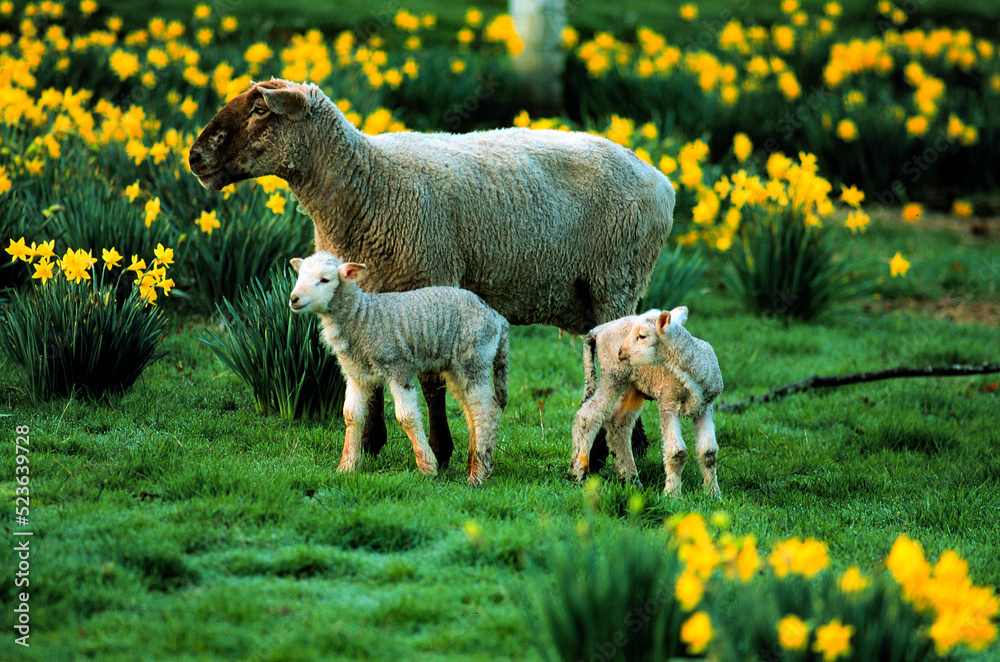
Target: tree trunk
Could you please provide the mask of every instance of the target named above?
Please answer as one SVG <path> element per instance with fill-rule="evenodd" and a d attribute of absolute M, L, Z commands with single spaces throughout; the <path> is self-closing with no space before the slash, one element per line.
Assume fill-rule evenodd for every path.
<path fill-rule="evenodd" d="M 524 50 L 514 58 L 514 66 L 523 86 L 523 103 L 530 114 L 540 116 L 560 114 L 563 99 L 562 76 L 565 63 L 565 56 L 561 48 L 562 32 L 565 22 L 565 0 L 509 0 L 509 11 L 516 30 L 524 45 Z"/>

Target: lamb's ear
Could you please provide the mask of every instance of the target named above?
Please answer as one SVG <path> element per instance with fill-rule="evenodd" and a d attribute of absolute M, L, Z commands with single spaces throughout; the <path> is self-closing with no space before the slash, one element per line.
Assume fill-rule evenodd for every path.
<path fill-rule="evenodd" d="M 294 270 L 298 273 L 300 269 L 303 259 L 301 258 L 293 258 L 289 261 Z"/>
<path fill-rule="evenodd" d="M 671 311 L 662 311 L 656 321 L 655 326 L 657 333 L 662 334 L 665 330 L 670 324 L 671 320 Z"/>
<path fill-rule="evenodd" d="M 344 263 L 339 266 L 338 272 L 342 280 L 356 280 L 366 268 L 366 265 L 357 263 Z"/>
<path fill-rule="evenodd" d="M 673 321 L 678 324 L 683 326 L 686 322 L 688 317 L 688 308 L 685 306 L 678 306 L 671 311 Z"/>
<path fill-rule="evenodd" d="M 272 89 L 258 87 L 268 108 L 274 112 L 285 116 L 294 121 L 302 121 L 309 113 L 309 101 L 304 91 L 297 86 Z"/>

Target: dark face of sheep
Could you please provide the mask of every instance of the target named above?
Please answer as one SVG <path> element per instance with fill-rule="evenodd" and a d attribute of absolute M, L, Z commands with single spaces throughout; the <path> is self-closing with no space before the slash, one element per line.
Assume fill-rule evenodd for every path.
<path fill-rule="evenodd" d="M 302 121 L 309 113 L 308 97 L 301 86 L 284 81 L 274 80 L 256 84 L 227 103 L 207 125 L 190 150 L 189 161 L 191 169 L 206 189 L 219 190 L 230 184 L 247 179 L 268 175 L 288 176 L 286 158 L 288 146 L 283 144 L 283 137 L 287 132 L 282 130 L 287 123 Z"/>

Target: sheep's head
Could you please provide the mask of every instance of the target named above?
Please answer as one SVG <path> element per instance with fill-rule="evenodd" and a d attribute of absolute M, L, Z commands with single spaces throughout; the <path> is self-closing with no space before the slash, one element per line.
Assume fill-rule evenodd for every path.
<path fill-rule="evenodd" d="M 619 361 L 627 361 L 633 365 L 651 365 L 659 363 L 658 353 L 658 345 L 670 342 L 671 332 L 683 326 L 687 319 L 688 310 L 684 305 L 668 311 L 651 310 L 639 316 L 619 350 Z"/>
<path fill-rule="evenodd" d="M 298 274 L 296 283 L 290 295 L 289 305 L 294 313 L 323 313 L 327 308 L 339 286 L 346 281 L 356 281 L 366 267 L 362 264 L 345 263 L 328 252 L 318 252 L 307 258 L 293 258 L 290 263 Z"/>
<path fill-rule="evenodd" d="M 192 146 L 189 157 L 190 168 L 205 188 L 217 191 L 232 183 L 265 175 L 287 176 L 287 163 L 290 150 L 287 136 L 294 133 L 286 130 L 289 123 L 301 122 L 309 115 L 310 105 L 309 94 L 311 87 L 280 80 L 272 80 L 256 84 L 227 103 L 209 123 Z"/>

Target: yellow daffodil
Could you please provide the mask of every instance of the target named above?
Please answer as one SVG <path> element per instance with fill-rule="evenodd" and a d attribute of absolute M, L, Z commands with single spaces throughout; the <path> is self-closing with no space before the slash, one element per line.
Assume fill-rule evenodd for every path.
<path fill-rule="evenodd" d="M 858 130 L 856 124 L 851 120 L 846 118 L 839 121 L 836 132 L 839 137 L 846 142 L 852 142 L 858 137 Z"/>
<path fill-rule="evenodd" d="M 842 592 L 849 594 L 857 593 L 865 589 L 870 582 L 861 574 L 860 569 L 856 566 L 851 566 L 842 575 L 839 582 L 839 586 Z"/>
<path fill-rule="evenodd" d="M 689 572 L 684 572 L 676 579 L 674 593 L 676 598 L 681 607 L 685 611 L 691 611 L 701 600 L 704 593 L 704 582 L 697 576 Z"/>
<path fill-rule="evenodd" d="M 861 204 L 865 197 L 864 192 L 859 190 L 853 185 L 846 187 L 842 187 L 842 192 L 840 198 L 841 201 L 850 206 L 856 208 L 860 208 Z"/>
<path fill-rule="evenodd" d="M 161 210 L 160 198 L 157 196 L 145 203 L 144 208 L 145 214 L 144 218 L 146 227 L 149 228 L 154 220 L 157 218 Z"/>
<path fill-rule="evenodd" d="M 271 195 L 265 206 L 277 215 L 283 214 L 285 210 L 285 198 L 281 195 L 277 193 Z"/>
<path fill-rule="evenodd" d="M 116 267 L 120 266 L 120 262 L 124 257 L 118 253 L 114 247 L 110 249 L 102 249 L 102 259 L 104 262 L 106 267 L 109 271 Z"/>
<path fill-rule="evenodd" d="M 26 245 L 23 237 L 15 241 L 14 239 L 10 239 L 10 245 L 4 250 L 11 255 L 11 263 L 17 260 L 21 260 L 25 262 L 31 262 L 34 257 L 34 251 Z"/>
<path fill-rule="evenodd" d="M 202 232 L 210 235 L 214 229 L 220 227 L 220 222 L 217 220 L 216 211 L 212 210 L 211 212 L 202 211 L 196 222 L 199 226 Z"/>
<path fill-rule="evenodd" d="M 953 201 L 952 212 L 955 216 L 962 218 L 967 218 L 971 216 L 973 212 L 973 205 L 964 199 L 957 199 Z"/>
<path fill-rule="evenodd" d="M 890 273 L 892 277 L 903 276 L 906 274 L 911 265 L 911 263 L 904 258 L 902 256 L 898 251 L 890 261 Z"/>
<path fill-rule="evenodd" d="M 779 621 L 777 627 L 779 642 L 784 649 L 794 651 L 799 651 L 804 650 L 808 642 L 809 634 L 809 629 L 806 623 L 794 615 L 787 615 Z"/>
<path fill-rule="evenodd" d="M 825 662 L 831 662 L 842 657 L 849 657 L 851 649 L 850 641 L 854 632 L 854 627 L 849 625 L 843 625 L 839 619 L 834 619 L 828 623 L 816 629 L 816 638 L 813 648 L 814 652 L 821 653 Z"/>
<path fill-rule="evenodd" d="M 908 223 L 915 223 L 923 216 L 923 206 L 918 203 L 908 203 L 902 208 L 902 219 Z"/>
<path fill-rule="evenodd" d="M 32 276 L 33 279 L 40 279 L 44 286 L 47 282 L 47 281 L 53 278 L 53 269 L 54 265 L 47 259 L 42 259 L 35 266 L 35 270 Z"/>
<path fill-rule="evenodd" d="M 713 636 L 713 632 L 711 620 L 707 613 L 703 611 L 699 611 L 694 614 L 682 624 L 680 632 L 680 640 L 685 643 L 692 654 L 697 655 L 705 651 Z"/>
<path fill-rule="evenodd" d="M 134 202 L 135 198 L 140 194 L 140 184 L 138 180 L 132 184 L 126 187 L 125 194 L 128 198 L 130 202 Z"/>

